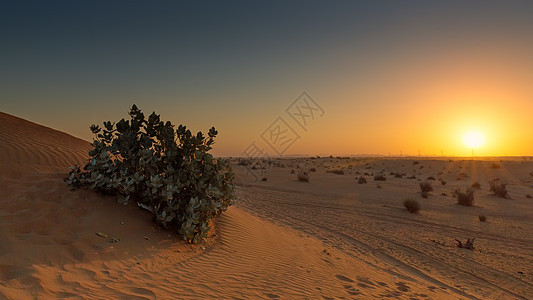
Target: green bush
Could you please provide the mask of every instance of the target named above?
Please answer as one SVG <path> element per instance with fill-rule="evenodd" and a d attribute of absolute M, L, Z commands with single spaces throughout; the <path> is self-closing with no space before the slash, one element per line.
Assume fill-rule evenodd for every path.
<path fill-rule="evenodd" d="M 153 113 L 146 120 L 143 114 L 134 104 L 129 113 L 131 120 L 122 119 L 118 123 L 104 122 L 104 128 L 94 125 L 90 127 L 95 137 L 92 144 L 94 148 L 89 152 L 90 160 L 81 171 L 78 166 L 74 167 L 66 181 L 70 187 L 88 186 L 93 190 L 107 194 L 119 195 L 119 203 L 126 205 L 130 199 L 154 213 L 156 222 L 165 228 L 176 230 L 187 241 L 195 243 L 206 237 L 210 228 L 209 223 L 212 218 L 228 208 L 234 199 L 233 172 L 229 164 L 221 159 L 215 159 L 208 151 L 212 149 L 215 137 L 218 133 L 214 127 L 210 129 L 206 138 L 200 131 L 195 136 L 185 126 L 179 125 L 176 130 L 171 123 L 161 121 L 160 116 Z"/>

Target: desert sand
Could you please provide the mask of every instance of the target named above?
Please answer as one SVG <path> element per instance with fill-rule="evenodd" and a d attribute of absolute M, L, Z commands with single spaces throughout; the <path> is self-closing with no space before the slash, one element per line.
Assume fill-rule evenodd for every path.
<path fill-rule="evenodd" d="M 453 158 L 322 158 L 275 159 L 271 164 L 258 162 L 256 169 L 265 168 L 266 181 L 256 181 L 234 160 L 238 196 L 235 205 L 215 220 L 215 227 L 207 242 L 196 245 L 187 244 L 172 232 L 161 229 L 153 223 L 150 213 L 131 204 L 123 207 L 110 196 L 104 196 L 82 189 L 71 191 L 63 181 L 71 165 L 84 164 L 91 144 L 73 136 L 0 112 L 0 299 L 44 299 L 57 298 L 88 299 L 364 299 L 381 298 L 418 299 L 525 299 L 533 297 L 533 189 L 533 161 L 528 158 L 461 159 Z M 452 188 L 470 185 L 475 181 L 480 181 L 473 208 L 457 205 L 451 194 Z M 489 192 L 488 180 L 496 177 L 506 181 L 511 199 L 498 198 Z M 418 184 L 431 176 L 436 179 L 428 199 L 420 196 Z M 401 202 L 408 198 L 419 201 L 422 208 L 418 214 L 407 213 Z M 308 170 L 315 168 L 308 182 L 298 181 L 291 171 L 298 168 Z M 455 239 L 476 238 L 474 251 L 455 247 Z M 373 181 L 375 174 L 384 174 L 387 181 Z M 356 178 L 362 175 L 367 179 L 367 184 L 358 184 Z M 487 217 L 486 223 L 478 220 L 480 213 Z M 334 174 L 330 170 L 342 170 L 344 174 Z M 401 179 L 391 173 L 405 174 Z"/>

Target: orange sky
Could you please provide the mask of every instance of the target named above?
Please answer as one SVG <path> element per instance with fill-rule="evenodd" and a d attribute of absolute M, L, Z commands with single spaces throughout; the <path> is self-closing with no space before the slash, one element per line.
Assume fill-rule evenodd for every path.
<path fill-rule="evenodd" d="M 159 6 L 118 1 L 102 9 L 97 4 L 64 2 L 60 5 L 14 4 L 0 12 L 5 46 L 0 51 L 0 110 L 91 140 L 89 125 L 124 118 L 133 102 L 148 114 L 155 110 L 163 119 L 204 131 L 214 125 L 220 132 L 213 153 L 222 156 L 239 156 L 254 141 L 271 155 L 277 154 L 260 136 L 280 116 L 301 136 L 282 154 L 329 155 L 369 154 L 390 155 L 445 155 L 468 156 L 473 152 L 461 141 L 465 131 L 476 130 L 484 133 L 487 142 L 474 151 L 479 156 L 533 155 L 533 17 L 533 5 L 528 2 L 466 2 L 462 1 L 428 2 L 413 1 L 382 3 L 339 3 L 334 6 L 322 1 L 285 3 L 193 4 L 167 3 Z M 284 111 L 305 90 L 323 109 L 324 115 L 309 122 L 304 130 Z"/>

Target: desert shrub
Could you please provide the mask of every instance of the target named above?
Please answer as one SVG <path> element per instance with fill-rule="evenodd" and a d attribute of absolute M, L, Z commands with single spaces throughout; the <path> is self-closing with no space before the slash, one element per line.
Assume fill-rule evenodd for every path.
<path fill-rule="evenodd" d="M 366 181 L 365 177 L 361 176 L 358 178 L 358 182 L 359 184 L 363 184 L 367 183 L 367 179 Z"/>
<path fill-rule="evenodd" d="M 433 189 L 431 182 L 427 181 L 419 183 L 419 187 L 420 187 L 422 193 L 428 193 L 434 190 Z"/>
<path fill-rule="evenodd" d="M 483 215 L 479 215 L 478 217 L 480 222 L 486 222 L 487 218 L 486 216 L 482 214 Z"/>
<path fill-rule="evenodd" d="M 500 165 L 496 163 L 492 163 L 491 166 L 491 168 L 498 169 L 502 167 Z"/>
<path fill-rule="evenodd" d="M 293 169 L 292 168 L 290 174 L 295 174 L 295 170 Z"/>
<path fill-rule="evenodd" d="M 420 204 L 415 200 L 408 199 L 403 202 L 404 207 L 411 213 L 417 213 L 420 209 Z"/>
<path fill-rule="evenodd" d="M 310 178 L 310 177 L 309 173 L 302 170 L 299 170 L 297 174 L 297 180 L 300 181 L 305 182 L 309 182 Z"/>
<path fill-rule="evenodd" d="M 345 174 L 344 170 L 340 169 L 335 169 L 333 170 L 328 170 L 327 173 L 331 173 L 339 175 L 343 175 Z"/>
<path fill-rule="evenodd" d="M 394 176 L 397 178 L 403 178 L 403 177 L 405 174 L 400 173 L 396 173 Z"/>
<path fill-rule="evenodd" d="M 416 176 L 417 175 L 414 175 L 407 177 L 407 179 L 417 179 Z"/>
<path fill-rule="evenodd" d="M 436 180 L 435 177 L 431 176 L 429 176 L 428 175 L 427 180 L 431 180 L 435 181 Z"/>
<path fill-rule="evenodd" d="M 317 171 L 316 168 L 310 168 L 310 170 L 308 171 L 312 172 L 316 172 Z"/>
<path fill-rule="evenodd" d="M 494 193 L 493 194 L 498 196 L 504 198 L 510 199 L 511 198 L 508 193 L 507 188 L 506 189 L 507 184 L 500 181 L 500 179 L 494 179 L 489 181 L 490 191 Z"/>
<path fill-rule="evenodd" d="M 456 189 L 452 191 L 452 195 L 457 199 L 457 203 L 461 205 L 468 206 L 472 206 L 474 201 L 474 191 L 475 190 L 468 186 L 464 192 L 459 188 L 456 188 Z"/>
<path fill-rule="evenodd" d="M 448 184 L 447 183 L 445 180 L 441 180 L 441 184 L 444 185 Z"/>
<path fill-rule="evenodd" d="M 474 181 L 476 182 L 473 182 L 471 186 L 476 189 L 480 189 L 481 187 L 480 183 L 478 181 Z"/>
<path fill-rule="evenodd" d="M 374 181 L 386 181 L 386 177 L 385 176 L 381 174 L 378 174 L 374 176 Z"/>
<path fill-rule="evenodd" d="M 103 193 L 117 195 L 120 203 L 127 205 L 129 200 L 134 200 L 141 206 L 152 212 L 156 222 L 165 228 L 175 230 L 188 242 L 197 242 L 206 237 L 210 228 L 209 223 L 212 218 L 224 211 L 232 204 L 234 198 L 233 173 L 229 164 L 221 159 L 215 159 L 208 151 L 212 149 L 215 137 L 218 133 L 214 127 L 210 129 L 206 138 L 200 131 L 195 135 L 182 124 L 175 129 L 171 122 L 163 122 L 154 111 L 146 120 L 143 114 L 134 104 L 129 113 L 131 120 L 122 119 L 118 123 L 104 122 L 104 128 L 94 125 L 90 127 L 95 137 L 92 143 L 93 149 L 89 151 L 90 159 L 82 170 L 76 166 L 66 179 L 67 184 L 73 188 L 80 186 L 89 186 L 92 190 Z M 246 162 L 240 159 L 239 164 Z"/>

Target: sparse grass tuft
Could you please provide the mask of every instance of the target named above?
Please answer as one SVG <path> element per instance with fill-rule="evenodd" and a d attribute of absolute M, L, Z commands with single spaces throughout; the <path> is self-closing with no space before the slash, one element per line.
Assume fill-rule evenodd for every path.
<path fill-rule="evenodd" d="M 481 187 L 480 183 L 478 181 L 474 181 L 476 182 L 473 182 L 471 186 L 476 189 L 480 189 Z"/>
<path fill-rule="evenodd" d="M 502 198 L 504 198 L 511 199 L 506 188 L 507 184 L 502 182 L 501 181 L 500 179 L 496 178 L 497 179 L 490 180 L 489 183 L 490 187 L 490 191 L 494 193 L 494 195 L 496 195 Z"/>
<path fill-rule="evenodd" d="M 358 179 L 358 184 L 366 184 L 367 182 L 366 178 L 362 176 L 361 175 Z"/>
<path fill-rule="evenodd" d="M 408 199 L 403 202 L 404 207 L 411 213 L 417 213 L 420 209 L 420 205 L 417 200 Z"/>
<path fill-rule="evenodd" d="M 482 222 L 486 222 L 487 218 L 484 214 L 480 214 L 482 215 L 479 215 L 479 221 Z"/>
<path fill-rule="evenodd" d="M 461 205 L 468 206 L 473 206 L 474 198 L 474 191 L 475 190 L 468 186 L 464 192 L 459 188 L 456 188 L 456 189 L 452 191 L 452 195 L 457 199 L 457 203 Z"/>

